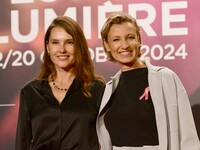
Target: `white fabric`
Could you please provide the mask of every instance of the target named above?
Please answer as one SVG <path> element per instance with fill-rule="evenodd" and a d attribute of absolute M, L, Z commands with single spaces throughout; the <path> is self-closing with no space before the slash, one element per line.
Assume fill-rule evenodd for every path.
<path fill-rule="evenodd" d="M 113 146 L 113 150 L 158 150 L 158 146 L 150 146 L 136 147 L 119 147 Z"/>

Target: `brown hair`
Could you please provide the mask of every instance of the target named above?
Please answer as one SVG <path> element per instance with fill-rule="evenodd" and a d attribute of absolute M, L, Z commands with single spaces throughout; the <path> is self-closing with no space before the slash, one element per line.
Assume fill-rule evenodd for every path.
<path fill-rule="evenodd" d="M 122 12 L 116 12 L 118 13 L 114 13 L 108 17 L 106 21 L 101 30 L 101 36 L 103 44 L 104 50 L 107 56 L 107 58 L 110 62 L 111 61 L 115 62 L 114 58 L 112 56 L 106 49 L 105 44 L 104 46 L 104 41 L 108 42 L 108 34 L 112 25 L 117 24 L 122 24 L 128 22 L 132 23 L 136 28 L 136 32 L 138 40 L 140 44 L 139 49 L 140 51 L 141 43 L 142 43 L 141 39 L 140 28 L 138 24 L 137 23 L 136 19 L 129 15 Z M 140 58 L 141 54 L 139 51 L 139 56 Z"/>
<path fill-rule="evenodd" d="M 66 32 L 70 34 L 73 37 L 75 53 L 76 57 L 75 58 L 74 70 L 76 75 L 76 78 L 82 82 L 83 82 L 83 93 L 87 96 L 91 96 L 90 92 L 89 91 L 89 87 L 92 81 L 93 80 L 98 78 L 99 80 L 103 81 L 103 77 L 96 77 L 94 73 L 94 68 L 92 60 L 90 54 L 87 42 L 84 34 L 82 30 L 82 29 L 77 22 L 70 18 L 66 16 L 60 16 L 56 18 L 55 18 L 48 28 L 45 34 L 44 43 L 45 49 L 43 59 L 43 63 L 40 69 L 39 75 L 38 75 L 37 79 L 48 79 L 48 78 L 50 74 L 54 74 L 56 77 L 56 72 L 55 67 L 48 54 L 47 47 L 47 43 L 48 45 L 50 35 L 53 28 L 58 26 L 61 27 L 66 30 Z"/>

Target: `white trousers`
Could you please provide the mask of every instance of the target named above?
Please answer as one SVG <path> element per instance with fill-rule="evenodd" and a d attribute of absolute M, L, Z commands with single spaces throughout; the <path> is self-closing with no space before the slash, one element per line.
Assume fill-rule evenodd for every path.
<path fill-rule="evenodd" d="M 136 147 L 119 147 L 113 146 L 113 150 L 159 150 L 159 146 L 150 146 Z"/>

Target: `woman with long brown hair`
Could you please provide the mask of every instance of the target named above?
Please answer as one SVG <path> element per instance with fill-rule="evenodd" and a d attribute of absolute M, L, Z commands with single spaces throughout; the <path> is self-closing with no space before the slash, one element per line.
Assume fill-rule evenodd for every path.
<path fill-rule="evenodd" d="M 36 78 L 29 82 L 22 88 L 20 96 L 20 104 L 18 122 L 16 141 L 16 150 L 73 150 L 98 150 L 99 148 L 95 125 L 101 99 L 101 97 L 105 87 L 103 78 L 96 76 L 94 72 L 93 62 L 92 62 L 88 48 L 87 42 L 81 27 L 71 18 L 64 16 L 56 17 L 46 31 L 44 42 L 45 47 L 43 64 L 41 66 L 39 74 Z"/>

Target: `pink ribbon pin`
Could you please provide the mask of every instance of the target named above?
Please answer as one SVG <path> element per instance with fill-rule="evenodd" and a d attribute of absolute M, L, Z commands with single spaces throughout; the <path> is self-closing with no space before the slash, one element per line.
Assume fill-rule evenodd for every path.
<path fill-rule="evenodd" d="M 148 100 L 148 94 L 150 90 L 149 87 L 150 86 L 146 87 L 143 94 L 141 95 L 139 99 L 142 100 L 145 96 L 145 100 Z"/>

